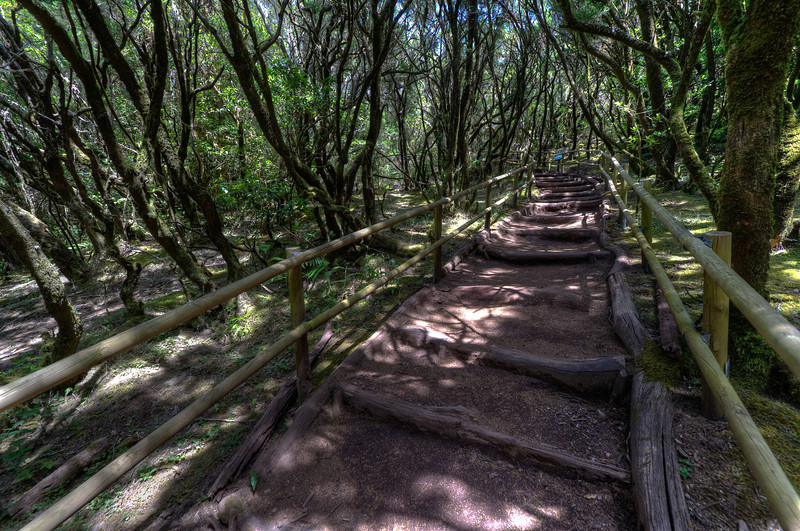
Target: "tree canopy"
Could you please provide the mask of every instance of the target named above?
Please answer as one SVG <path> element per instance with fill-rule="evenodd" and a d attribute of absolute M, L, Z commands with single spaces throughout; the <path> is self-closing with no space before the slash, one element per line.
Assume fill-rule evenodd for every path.
<path fill-rule="evenodd" d="M 512 0 L 496 2 L 473 0 L 154 0 L 43 2 L 36 0 L 0 1 L 0 111 L 0 196 L 3 258 L 40 271 L 42 290 L 58 290 L 45 262 L 75 281 L 106 257 L 125 269 L 127 279 L 120 293 L 131 316 L 142 314 L 135 287 L 142 268 L 124 250 L 131 239 L 151 238 L 200 293 L 213 290 L 216 282 L 191 250 L 200 242 L 214 247 L 226 261 L 228 281 L 243 276 L 242 251 L 259 256 L 260 244 L 290 234 L 299 243 L 328 240 L 379 220 L 376 204 L 384 189 L 418 189 L 430 200 L 465 188 L 527 157 L 544 166 L 554 150 L 606 150 L 627 161 L 638 176 L 656 175 L 659 187 L 697 189 L 705 197 L 720 229 L 734 232 L 734 269 L 764 293 L 771 242 L 788 227 L 800 175 L 800 38 L 800 0 L 653 2 L 649 0 Z M 74 349 L 80 324 L 67 313 L 59 325 L 66 340 L 62 355 Z"/>

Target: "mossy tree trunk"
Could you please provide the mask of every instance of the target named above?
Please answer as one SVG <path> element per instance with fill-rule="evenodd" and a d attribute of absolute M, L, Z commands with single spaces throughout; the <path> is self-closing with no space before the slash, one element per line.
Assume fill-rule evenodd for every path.
<path fill-rule="evenodd" d="M 765 293 L 770 251 L 770 238 L 774 232 L 773 205 L 776 190 L 775 179 L 784 115 L 783 101 L 794 37 L 800 26 L 800 0 L 766 0 L 749 5 L 746 13 L 737 0 L 719 0 L 717 14 L 726 50 L 726 78 L 728 101 L 728 132 L 725 160 L 720 182 L 718 228 L 733 233 L 732 266 L 748 283 L 761 293 Z"/>
<path fill-rule="evenodd" d="M 0 230 L 6 243 L 23 263 L 38 285 L 44 301 L 45 306 L 58 325 L 58 331 L 53 348 L 52 358 L 48 362 L 56 361 L 75 352 L 82 335 L 83 328 L 79 317 L 69 301 L 58 270 L 48 259 L 39 245 L 24 228 L 15 215 L 12 208 L 0 198 Z"/>
<path fill-rule="evenodd" d="M 776 191 L 774 203 L 774 221 L 772 239 L 780 238 L 788 227 L 791 221 L 794 209 L 795 198 L 800 180 L 800 119 L 789 102 L 784 100 L 784 112 L 783 133 L 781 138 L 776 176 Z"/>
<path fill-rule="evenodd" d="M 89 266 L 83 258 L 70 250 L 67 246 L 52 233 L 46 224 L 30 212 L 20 207 L 11 201 L 4 198 L 6 204 L 12 211 L 26 231 L 41 245 L 43 251 L 56 265 L 61 272 L 70 280 L 74 282 L 82 282 L 88 274 Z"/>

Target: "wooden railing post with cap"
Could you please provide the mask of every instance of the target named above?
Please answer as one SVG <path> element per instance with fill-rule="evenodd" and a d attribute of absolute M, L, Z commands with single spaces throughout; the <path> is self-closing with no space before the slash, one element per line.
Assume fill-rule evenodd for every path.
<path fill-rule="evenodd" d="M 437 205 L 434 210 L 433 233 L 433 241 L 440 241 L 442 234 L 443 210 L 442 205 Z M 440 246 L 434 252 L 434 268 L 433 275 L 434 283 L 438 282 L 443 277 L 442 264 L 442 251 Z"/>
<path fill-rule="evenodd" d="M 726 365 L 728 361 L 729 305 L 729 297 L 710 275 L 704 273 L 703 312 L 702 324 L 704 329 L 709 333 L 709 346 L 722 370 L 727 376 Z M 732 233 L 725 231 L 710 231 L 704 235 L 711 240 L 712 249 L 727 265 L 731 265 L 732 239 Z M 705 414 L 710 417 L 719 418 L 724 414 L 718 402 L 710 391 L 707 383 L 703 380 L 702 395 L 702 403 Z"/>
<path fill-rule="evenodd" d="M 304 334 L 293 343 L 297 380 L 298 400 L 303 401 L 313 389 L 309 357 L 307 334 Z M 288 270 L 288 285 L 292 327 L 297 328 L 305 319 L 304 289 L 303 285 L 302 266 L 298 265 Z M 302 251 L 299 247 L 288 247 L 287 252 L 287 258 Z"/>

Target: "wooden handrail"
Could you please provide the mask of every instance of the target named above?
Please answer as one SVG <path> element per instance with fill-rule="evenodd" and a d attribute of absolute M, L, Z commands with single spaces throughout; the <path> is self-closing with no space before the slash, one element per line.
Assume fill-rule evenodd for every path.
<path fill-rule="evenodd" d="M 722 370 L 713 353 L 698 331 L 667 274 L 644 234 L 638 229 L 636 221 L 619 194 L 610 176 L 601 169 L 611 191 L 637 240 L 677 322 L 679 330 L 689 346 L 704 378 L 726 417 L 733 433 L 754 477 L 764 492 L 771 507 L 784 529 L 800 529 L 800 498 L 739 397 Z"/>
<path fill-rule="evenodd" d="M 439 248 L 471 225 L 491 214 L 493 210 L 527 187 L 527 181 L 494 203 L 486 207 L 451 233 L 439 239 L 390 272 L 334 306 L 298 326 L 280 338 L 258 355 L 169 420 L 52 506 L 22 529 L 54 529 L 189 424 L 211 406 L 220 400 L 300 338 L 319 327 L 368 296 Z M 410 211 L 362 230 L 367 231 L 381 225 L 391 222 L 390 226 L 454 201 L 463 196 L 491 183 L 498 182 L 526 170 L 526 166 L 472 187 L 450 197 Z M 259 275 L 282 264 L 285 270 L 299 266 L 304 261 L 321 255 L 314 252 L 336 242 L 331 242 L 311 250 L 297 254 L 254 275 Z M 335 241 L 344 240 L 358 233 L 354 233 Z M 367 235 L 352 240 L 357 241 Z"/>
<path fill-rule="evenodd" d="M 169 330 L 309 260 L 320 257 L 405 221 L 433 210 L 438 206 L 448 205 L 475 191 L 506 179 L 526 170 L 528 166 L 524 166 L 475 185 L 451 196 L 407 211 L 388 219 L 288 258 L 172 310 L 163 315 L 147 321 L 16 380 L 0 388 L 0 412 L 7 410 L 87 371 L 92 367 L 124 352 L 137 345 Z"/>
<path fill-rule="evenodd" d="M 770 345 L 796 376 L 800 378 L 800 331 L 795 327 L 774 308 L 765 299 L 709 248 L 697 238 L 673 217 L 636 181 L 626 172 L 615 158 L 603 152 L 603 157 L 608 158 L 623 178 L 681 245 L 694 256 L 706 272 L 723 290 L 746 318 Z"/>

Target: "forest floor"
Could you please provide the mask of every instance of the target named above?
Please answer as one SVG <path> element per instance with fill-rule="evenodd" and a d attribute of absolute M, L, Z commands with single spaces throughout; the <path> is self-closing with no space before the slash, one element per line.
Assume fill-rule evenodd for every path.
<path fill-rule="evenodd" d="M 39 397 L 0 416 L 4 436 L 0 443 L 0 507 L 6 508 L 35 483 L 102 435 L 115 441 L 78 476 L 52 490 L 35 508 L 42 509 L 72 489 L 126 449 L 117 445 L 148 433 L 289 329 L 289 318 L 282 304 L 286 291 L 281 278 L 249 294 L 250 310 L 224 325 L 200 320 L 156 338 L 91 371 L 74 389 Z M 606 528 L 627 529 L 635 527 L 630 496 L 614 484 L 583 482 L 579 507 L 565 508 L 558 475 L 534 475 L 527 463 L 509 465 L 497 452 L 450 441 L 447 454 L 459 462 L 436 461 L 424 442 L 431 436 L 396 427 L 356 422 L 354 433 L 332 431 L 324 436 L 346 442 L 368 459 L 349 463 L 364 476 L 385 481 L 394 471 L 377 452 L 379 440 L 404 441 L 420 458 L 411 468 L 420 472 L 416 495 L 450 511 L 451 519 L 418 521 L 418 525 L 524 528 L 572 528 L 574 523 L 607 523 Z M 233 449 L 241 442 L 291 369 L 291 354 L 286 352 L 79 512 L 66 524 L 66 528 L 160 528 L 204 501 L 204 492 Z M 735 529 L 741 519 L 752 529 L 779 529 L 746 466 L 725 421 L 708 421 L 699 414 L 699 379 L 687 355 L 670 380 L 676 403 L 675 430 L 692 524 L 699 529 Z M 614 463 L 626 452 L 627 406 L 570 399 L 512 375 L 494 382 L 487 372 L 479 394 L 471 393 L 453 370 L 448 377 L 442 377 L 435 393 L 467 393 L 477 405 L 494 404 L 481 418 L 498 420 L 502 428 L 521 437 L 528 435 L 525 424 L 508 420 L 507 413 L 520 420 L 518 390 L 535 393 L 556 417 L 536 428 L 554 445 L 568 441 L 569 451 Z M 31 280 L 21 276 L 4 279 L 0 287 L 0 369 L 6 382 L 37 367 L 36 345 L 43 330 L 53 329 Z M 313 376 L 317 385 L 392 316 L 395 310 L 430 278 L 430 265 L 425 265 L 363 302 L 334 322 L 334 336 Z M 324 522 L 297 517 L 312 508 L 333 527 L 354 527 L 357 523 L 390 526 L 395 521 L 368 519 L 333 503 L 325 506 L 323 493 L 297 489 L 292 473 L 280 478 L 281 483 L 269 483 L 264 474 L 256 492 L 271 509 L 263 518 L 288 528 Z M 312 316 L 403 260 L 374 252 L 355 265 L 331 259 L 312 264 L 307 271 L 308 313 Z M 743 397 L 793 481 L 800 477 L 800 416 L 796 408 L 740 387 Z M 122 279 L 110 273 L 91 286 L 80 287 L 70 295 L 86 324 L 84 345 L 93 344 L 125 326 L 115 285 Z M 135 251 L 152 258 L 138 289 L 150 315 L 157 315 L 187 300 L 173 272 L 155 250 L 144 248 Z M 797 247 L 775 255 L 772 282 L 773 303 L 797 324 Z M 698 314 L 702 278 L 684 252 L 672 248 L 657 225 L 657 245 L 688 304 Z M 652 278 L 638 265 L 627 273 L 643 323 L 655 330 Z M 694 195 L 670 194 L 665 205 L 693 231 L 707 231 L 700 201 Z M 412 360 L 390 378 L 406 380 L 406 390 L 397 397 L 434 405 L 411 381 L 423 360 Z M 528 492 L 538 484 L 549 485 L 540 498 L 494 504 L 485 498 L 487 492 L 511 499 L 520 493 L 503 486 L 507 480 Z M 612 224 L 609 229 L 635 262 L 640 257 L 633 240 Z M 418 221 L 405 226 L 408 243 L 424 243 L 427 225 Z M 478 327 L 469 333 L 489 337 L 490 316 L 472 308 Z M 426 304 L 451 306 L 454 285 L 431 296 Z M 564 334 L 582 335 L 582 327 L 564 330 L 565 323 L 546 312 L 539 312 Z M 589 429 L 602 417 L 613 426 L 600 438 Z M 386 376 L 365 378 L 361 387 L 382 390 Z M 221 263 L 211 252 L 202 256 L 221 279 Z M 10 520 L 2 511 L 0 528 L 14 529 L 26 520 Z M 444 490 L 433 490 L 439 478 L 450 473 L 451 479 Z M 451 353 L 436 353 L 444 364 L 457 363 Z M 346 493 L 347 486 L 330 482 L 326 488 Z M 408 197 L 396 209 L 411 207 L 415 199 Z M 469 516 L 468 499 L 480 510 Z M 450 243 L 449 252 L 464 242 L 464 238 Z M 318 466 L 333 466 L 323 459 Z"/>

